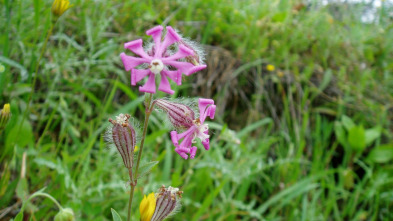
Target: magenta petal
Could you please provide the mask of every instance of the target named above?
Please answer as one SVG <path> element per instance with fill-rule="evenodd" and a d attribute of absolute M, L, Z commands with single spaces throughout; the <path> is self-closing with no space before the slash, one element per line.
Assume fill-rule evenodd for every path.
<path fill-rule="evenodd" d="M 208 66 L 204 65 L 197 65 L 199 66 L 195 66 L 188 70 L 188 72 L 185 72 L 185 75 L 188 76 L 194 73 L 202 70 L 206 68 Z"/>
<path fill-rule="evenodd" d="M 161 58 L 162 51 L 161 48 L 161 39 L 163 27 L 161 26 L 157 26 L 153 28 L 147 31 L 146 30 L 146 34 L 152 36 L 155 44 L 154 49 L 155 47 L 155 52 L 154 57 L 157 58 Z"/>
<path fill-rule="evenodd" d="M 179 45 L 179 50 L 173 55 L 169 57 L 165 58 L 162 59 L 163 63 L 164 62 L 167 60 L 175 60 L 187 57 L 188 56 L 192 55 L 195 53 L 192 50 L 183 45 Z"/>
<path fill-rule="evenodd" d="M 209 139 L 205 139 L 207 140 L 202 141 L 202 143 L 205 149 L 208 150 L 210 149 Z"/>
<path fill-rule="evenodd" d="M 179 148 L 175 148 L 175 151 L 183 158 L 187 160 L 188 159 L 188 155 L 182 150 L 184 149 Z"/>
<path fill-rule="evenodd" d="M 194 159 L 196 154 L 197 149 L 198 148 L 194 146 L 190 148 L 190 158 L 193 159 Z"/>
<path fill-rule="evenodd" d="M 171 131 L 170 133 L 171 139 L 174 145 L 174 146 L 178 147 L 179 145 L 178 140 L 179 142 L 178 136 L 176 135 L 178 135 L 176 131 Z"/>
<path fill-rule="evenodd" d="M 181 76 L 181 72 L 177 71 L 163 70 L 164 71 L 160 72 L 164 74 L 174 81 L 177 85 L 181 85 L 181 80 L 182 80 Z"/>
<path fill-rule="evenodd" d="M 200 98 L 198 101 L 198 105 L 200 113 L 200 120 L 202 124 L 205 121 L 206 117 L 207 116 L 208 116 L 212 119 L 214 118 L 216 107 L 214 104 L 214 100 L 210 99 L 206 99 Z"/>
<path fill-rule="evenodd" d="M 147 59 L 151 59 L 151 58 L 144 50 L 142 46 L 142 39 L 137 39 L 139 40 L 133 40 L 135 41 L 128 42 L 124 44 L 124 47 L 130 50 L 136 54 L 142 57 L 143 58 Z"/>
<path fill-rule="evenodd" d="M 186 137 L 187 136 L 191 135 L 195 132 L 196 128 L 196 126 L 193 126 L 189 128 L 189 129 L 182 133 L 177 135 L 178 139 L 179 140 Z"/>
<path fill-rule="evenodd" d="M 126 71 L 128 71 L 137 66 L 144 63 L 148 63 L 150 61 L 144 58 L 140 58 L 129 56 L 124 53 L 121 53 L 120 56 L 124 65 Z"/>
<path fill-rule="evenodd" d="M 176 33 L 176 32 L 171 26 L 167 26 L 166 28 L 167 32 L 161 47 L 162 48 L 162 52 L 169 46 L 174 43 L 181 40 L 180 36 Z"/>
<path fill-rule="evenodd" d="M 149 93 L 155 93 L 156 91 L 155 78 L 155 74 L 151 73 L 150 72 L 148 80 L 145 84 L 145 85 L 139 87 L 139 91 Z"/>
<path fill-rule="evenodd" d="M 158 89 L 161 91 L 162 91 L 169 94 L 173 94 L 174 92 L 171 88 L 170 84 L 166 76 L 164 75 L 166 74 L 162 74 L 161 77 L 161 81 Z"/>
<path fill-rule="evenodd" d="M 136 69 L 132 69 L 131 72 L 131 85 L 135 86 L 137 82 L 141 81 L 144 78 L 151 73 L 150 70 L 146 69 L 147 70 Z"/>

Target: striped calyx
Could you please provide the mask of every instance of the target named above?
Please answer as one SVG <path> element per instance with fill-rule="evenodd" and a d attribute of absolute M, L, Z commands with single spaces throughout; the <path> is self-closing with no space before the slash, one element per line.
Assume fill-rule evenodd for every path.
<path fill-rule="evenodd" d="M 113 142 L 115 145 L 123 160 L 125 167 L 130 169 L 133 165 L 133 158 L 136 142 L 136 135 L 135 130 L 129 123 L 129 121 L 130 115 L 126 114 L 121 114 L 115 118 L 117 119 L 115 120 L 109 119 L 109 120 L 113 125 L 112 130 L 112 134 Z"/>
<path fill-rule="evenodd" d="M 155 105 L 160 109 L 167 113 L 168 118 L 172 125 L 177 129 L 186 129 L 192 126 L 195 119 L 195 114 L 193 110 L 188 106 L 180 103 L 172 102 L 169 101 L 165 99 L 158 99 L 154 101 L 154 105 Z"/>
<path fill-rule="evenodd" d="M 163 185 L 159 190 L 159 191 L 156 195 L 156 205 L 154 213 L 151 219 L 151 221 L 161 221 L 171 215 L 176 211 L 180 204 L 180 200 L 183 192 L 178 189 L 179 188 L 174 188 L 170 186 L 167 188 Z"/>

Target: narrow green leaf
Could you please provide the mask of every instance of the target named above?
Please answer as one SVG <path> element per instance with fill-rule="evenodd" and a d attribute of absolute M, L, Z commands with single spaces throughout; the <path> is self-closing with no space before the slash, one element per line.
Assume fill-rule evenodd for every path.
<path fill-rule="evenodd" d="M 153 167 L 159 163 L 159 161 L 153 161 L 146 163 L 140 166 L 138 173 L 139 171 L 137 178 L 138 176 L 138 179 L 144 176 L 150 172 Z"/>
<path fill-rule="evenodd" d="M 113 221 L 122 221 L 122 220 L 119 214 L 112 208 L 111 207 L 112 218 L 113 216 Z"/>

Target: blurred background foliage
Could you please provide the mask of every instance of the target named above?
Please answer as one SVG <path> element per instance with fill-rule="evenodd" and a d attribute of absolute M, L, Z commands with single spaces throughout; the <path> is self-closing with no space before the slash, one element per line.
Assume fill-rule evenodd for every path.
<path fill-rule="evenodd" d="M 184 192 L 182 209 L 172 220 L 392 220 L 393 200 L 393 145 L 392 141 L 393 91 L 393 26 L 392 3 L 388 1 L 353 2 L 327 1 L 258 1 L 254 0 L 234 1 L 217 0 L 195 1 L 101 1 L 71 1 L 74 6 L 57 22 L 41 63 L 36 86 L 32 89 L 32 82 L 40 51 L 51 22 L 50 9 L 52 2 L 48 0 L 0 0 L 0 61 L 5 67 L 5 72 L 0 73 L 0 104 L 11 103 L 12 118 L 0 136 L 0 220 L 10 220 L 16 215 L 28 195 L 43 188 L 63 205 L 74 210 L 77 220 L 111 220 L 111 208 L 116 209 L 124 218 L 128 199 L 127 174 L 115 150 L 107 148 L 102 135 L 108 125 L 107 119 L 119 113 L 128 113 L 141 120 L 143 116 L 143 98 L 136 87 L 130 87 L 129 73 L 123 70 L 118 54 L 124 51 L 123 43 L 139 38 L 149 39 L 143 32 L 157 24 L 173 26 L 186 36 L 199 42 L 206 48 L 207 70 L 187 78 L 173 97 L 212 97 L 217 103 L 218 113 L 210 125 L 214 132 L 209 152 L 199 148 L 196 159 L 186 161 L 175 154 L 168 135 L 169 128 L 162 128 L 163 115 L 154 114 L 151 119 L 144 157 L 144 161 L 157 160 L 161 162 L 138 185 L 133 212 L 137 213 L 138 205 L 143 195 L 153 191 L 163 184 L 181 187 Z M 35 198 L 27 208 L 25 216 L 32 220 L 51 220 L 58 210 L 49 199 Z M 31 105 L 27 106 L 29 93 L 33 93 Z M 27 118 L 23 121 L 23 114 L 27 109 Z"/>

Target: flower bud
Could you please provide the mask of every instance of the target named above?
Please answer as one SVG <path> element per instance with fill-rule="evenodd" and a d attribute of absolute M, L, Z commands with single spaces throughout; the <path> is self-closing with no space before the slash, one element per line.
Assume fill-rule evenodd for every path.
<path fill-rule="evenodd" d="M 183 192 L 177 188 L 169 187 L 167 188 L 163 185 L 155 195 L 152 192 L 146 199 L 146 195 L 140 205 L 141 221 L 161 221 L 167 218 L 171 215 L 173 215 L 180 205 L 180 201 Z"/>
<path fill-rule="evenodd" d="M 66 11 L 70 8 L 72 7 L 72 6 L 68 0 L 54 0 L 52 6 L 51 10 L 53 15 L 59 17 Z"/>
<path fill-rule="evenodd" d="M 193 124 L 193 122 L 195 119 L 195 114 L 193 110 L 188 106 L 180 103 L 171 102 L 165 99 L 158 99 L 154 101 L 153 105 L 155 104 L 157 107 L 167 113 L 168 118 L 172 125 L 177 129 L 186 129 L 190 128 Z"/>
<path fill-rule="evenodd" d="M 8 103 L 6 104 L 5 104 L 3 108 L 0 112 L 0 129 L 3 129 L 6 125 L 8 122 L 11 116 L 10 108 L 10 104 Z"/>
<path fill-rule="evenodd" d="M 56 215 L 54 218 L 54 221 L 73 221 L 75 220 L 73 210 L 70 208 L 64 208 L 66 209 L 61 209 Z"/>
<path fill-rule="evenodd" d="M 121 156 L 123 160 L 125 167 L 129 169 L 133 167 L 133 159 L 136 142 L 136 136 L 135 129 L 130 125 L 129 121 L 130 115 L 126 114 L 121 114 L 115 118 L 117 120 L 108 119 L 114 125 L 111 129 L 113 142 Z"/>

